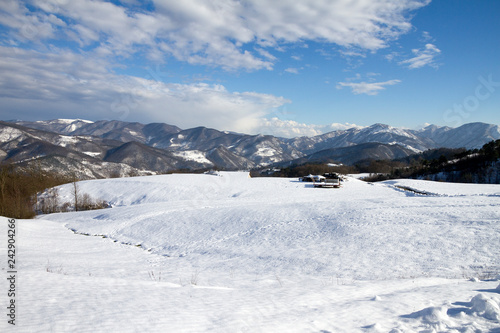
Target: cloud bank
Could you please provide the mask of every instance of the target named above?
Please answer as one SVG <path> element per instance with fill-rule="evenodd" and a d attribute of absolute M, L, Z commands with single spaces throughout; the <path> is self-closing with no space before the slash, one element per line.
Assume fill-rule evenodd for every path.
<path fill-rule="evenodd" d="M 369 0 L 320 2 L 313 0 L 304 0 L 294 4 L 284 0 L 268 1 L 259 0 L 249 1 L 207 1 L 203 0 L 169 1 L 152 1 L 152 7 L 123 6 L 112 3 L 86 0 L 73 1 L 63 0 L 49 0 L 29 3 L 7 0 L 0 5 L 4 12 L 0 17 L 0 23 L 12 29 L 15 33 L 14 39 L 38 41 L 56 38 L 65 38 L 77 43 L 80 47 L 96 49 L 100 52 L 125 56 L 144 51 L 149 58 L 160 60 L 167 56 L 173 56 L 179 60 L 194 64 L 222 66 L 227 69 L 245 69 L 249 70 L 268 69 L 273 68 L 273 56 L 247 50 L 243 46 L 252 42 L 262 48 L 274 48 L 284 44 L 311 40 L 374 51 L 387 46 L 389 42 L 410 30 L 408 12 L 426 5 L 429 1 L 400 0 L 373 1 Z"/>
<path fill-rule="evenodd" d="M 259 119 L 272 110 L 290 102 L 284 98 L 266 94 L 251 92 L 229 92 L 223 85 L 202 83 L 188 84 L 165 83 L 160 81 L 110 73 L 106 69 L 106 64 L 69 52 L 43 54 L 30 50 L 17 50 L 13 53 L 11 48 L 0 47 L 0 89 L 1 93 L 0 102 L 4 110 L 2 115 L 8 119 L 18 118 L 20 113 L 28 118 L 37 119 L 41 113 L 47 118 L 117 119 L 129 121 L 156 122 L 165 122 L 185 128 L 199 126 L 205 126 L 237 131 L 251 131 L 259 124 Z"/>

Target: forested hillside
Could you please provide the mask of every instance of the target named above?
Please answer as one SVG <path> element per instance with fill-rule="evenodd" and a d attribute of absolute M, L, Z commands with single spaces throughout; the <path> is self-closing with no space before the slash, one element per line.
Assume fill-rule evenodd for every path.
<path fill-rule="evenodd" d="M 438 157 L 434 149 L 433 159 L 425 158 L 430 153 L 424 152 L 397 162 L 404 164 L 384 174 L 379 174 L 369 178 L 369 180 L 382 180 L 400 178 L 410 178 L 454 182 L 500 184 L 500 140 L 494 140 L 484 145 L 481 149 L 465 150 L 455 152 L 452 156 L 450 153 L 454 150 L 442 150 L 442 154 Z"/>

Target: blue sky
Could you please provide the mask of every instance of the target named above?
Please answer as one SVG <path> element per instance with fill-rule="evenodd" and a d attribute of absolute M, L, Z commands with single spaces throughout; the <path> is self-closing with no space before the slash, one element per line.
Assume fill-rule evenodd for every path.
<path fill-rule="evenodd" d="M 127 0 L 119 1 L 62 0 L 18 1 L 2 0 L 0 4 L 0 99 L 1 119 L 41 120 L 58 118 L 113 119 L 146 123 L 163 122 L 186 128 L 201 126 L 253 134 L 261 133 L 287 137 L 319 134 L 356 125 L 367 126 L 378 122 L 397 127 L 417 128 L 429 123 L 453 127 L 477 121 L 500 125 L 500 0 L 434 0 L 362 0 L 242 1 L 224 0 L 146 1 Z"/>

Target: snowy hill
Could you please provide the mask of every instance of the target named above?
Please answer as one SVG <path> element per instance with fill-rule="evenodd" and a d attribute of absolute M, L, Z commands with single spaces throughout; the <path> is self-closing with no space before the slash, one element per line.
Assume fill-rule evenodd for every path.
<path fill-rule="evenodd" d="M 180 174 L 133 178 L 84 181 L 78 183 L 79 192 L 110 202 L 113 208 L 103 210 L 45 215 L 34 221 L 19 221 L 20 267 L 24 282 L 17 301 L 30 305 L 19 310 L 23 314 L 19 321 L 20 332 L 43 331 L 73 331 L 224 332 L 339 332 L 496 331 L 500 321 L 500 297 L 495 289 L 500 282 L 469 282 L 469 278 L 495 278 L 500 271 L 498 240 L 500 236 L 500 187 L 496 185 L 446 184 L 434 182 L 404 180 L 372 184 L 349 178 L 340 189 L 318 189 L 294 179 L 249 178 L 247 173 L 222 173 L 218 175 L 198 175 Z M 72 185 L 59 186 L 59 202 L 72 201 Z"/>

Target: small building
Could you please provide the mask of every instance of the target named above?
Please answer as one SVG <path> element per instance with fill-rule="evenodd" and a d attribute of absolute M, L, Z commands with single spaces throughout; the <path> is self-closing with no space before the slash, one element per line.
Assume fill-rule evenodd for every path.
<path fill-rule="evenodd" d="M 314 175 L 310 174 L 310 175 L 302 177 L 300 180 L 306 182 L 323 182 L 326 178 L 326 177 L 319 175 Z"/>
<path fill-rule="evenodd" d="M 326 179 L 322 182 L 316 182 L 314 183 L 314 187 L 325 188 L 340 188 L 340 180 L 339 178 L 333 179 L 334 178 L 330 178 Z"/>

